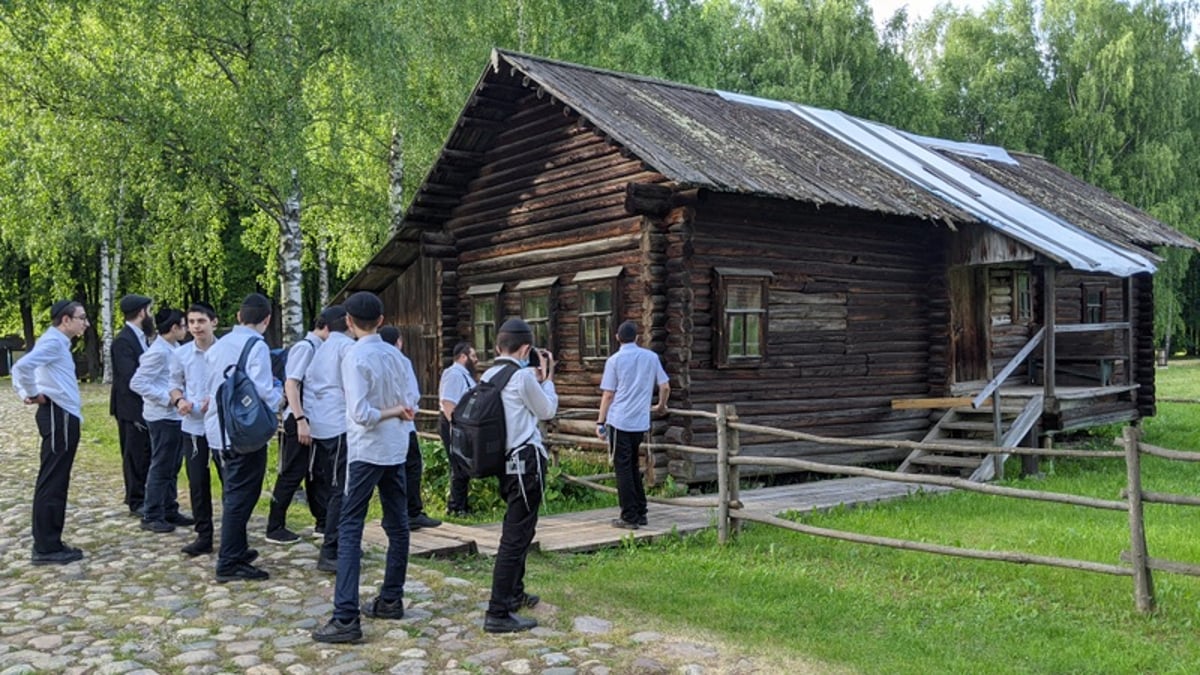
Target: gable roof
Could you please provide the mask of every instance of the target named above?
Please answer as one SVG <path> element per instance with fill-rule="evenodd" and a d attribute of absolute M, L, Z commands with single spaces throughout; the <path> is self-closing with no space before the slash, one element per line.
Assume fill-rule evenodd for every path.
<path fill-rule="evenodd" d="M 421 231 L 439 231 L 483 162 L 483 157 L 518 102 L 535 94 L 565 108 L 682 189 L 692 188 L 801 201 L 934 221 L 953 227 L 958 223 L 983 223 L 1072 268 L 1123 275 L 1153 271 L 1155 258 L 1147 249 L 1157 246 L 1200 248 L 1197 242 L 1109 194 L 1079 180 L 1040 158 L 995 148 L 920 137 L 837 112 L 750 97 L 545 59 L 496 49 L 431 172 L 413 200 L 398 233 L 343 290 L 383 290 L 416 256 Z M 883 149 L 901 145 L 905 160 L 884 157 Z M 871 139 L 856 138 L 866 128 Z"/>

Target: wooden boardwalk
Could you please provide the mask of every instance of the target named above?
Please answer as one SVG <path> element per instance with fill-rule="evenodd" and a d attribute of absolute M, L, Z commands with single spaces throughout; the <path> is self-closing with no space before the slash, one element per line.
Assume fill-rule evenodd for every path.
<path fill-rule="evenodd" d="M 689 534 L 715 526 L 715 509 L 655 504 L 649 504 L 649 525 L 632 531 L 612 527 L 609 522 L 620 515 L 617 507 L 540 517 L 534 544 L 545 551 L 582 552 L 617 546 L 630 537 L 638 541 L 651 541 L 674 534 Z M 761 513 L 779 514 L 787 511 L 808 512 L 831 509 L 841 505 L 853 506 L 903 498 L 920 489 L 939 492 L 947 489 L 862 478 L 846 478 L 743 491 L 741 497 L 746 509 Z M 419 557 L 444 557 L 470 553 L 495 554 L 502 524 L 463 525 L 445 522 L 440 527 L 412 532 L 409 555 Z M 363 538 L 368 542 L 386 545 L 386 538 L 376 521 L 367 525 Z"/>

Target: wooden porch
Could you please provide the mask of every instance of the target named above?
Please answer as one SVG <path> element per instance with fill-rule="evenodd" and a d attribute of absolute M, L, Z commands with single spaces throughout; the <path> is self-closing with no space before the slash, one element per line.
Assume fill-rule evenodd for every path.
<path fill-rule="evenodd" d="M 617 507 L 544 516 L 539 519 L 534 545 L 544 551 L 583 552 L 618 546 L 631 538 L 636 541 L 652 541 L 669 536 L 690 534 L 715 526 L 714 508 L 650 504 L 649 525 L 632 531 L 612 527 L 609 522 L 620 515 Z M 948 488 L 905 484 L 866 478 L 845 478 L 742 491 L 740 497 L 747 511 L 763 515 L 776 515 L 787 512 L 811 512 L 899 499 L 918 491 L 943 492 Z M 439 528 L 417 530 L 411 534 L 410 556 L 440 557 L 477 553 L 491 556 L 495 554 L 502 524 L 462 525 L 444 522 Z M 386 546 L 386 538 L 378 522 L 368 523 L 364 533 L 364 541 Z"/>

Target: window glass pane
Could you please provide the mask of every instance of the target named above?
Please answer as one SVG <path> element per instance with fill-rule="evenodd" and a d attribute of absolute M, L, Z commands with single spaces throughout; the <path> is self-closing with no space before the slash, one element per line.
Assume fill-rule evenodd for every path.
<path fill-rule="evenodd" d="M 495 343 L 495 327 L 496 301 L 492 299 L 476 298 L 472 303 L 473 345 L 481 359 L 488 360 L 492 359 L 492 349 Z"/>
<path fill-rule="evenodd" d="M 523 311 L 522 316 L 528 322 L 548 318 L 548 296 L 544 295 L 538 295 L 536 296 L 526 296 L 523 300 Z"/>
<path fill-rule="evenodd" d="M 744 315 L 728 315 L 727 321 L 729 338 L 728 341 L 728 355 L 732 357 L 745 355 L 745 328 Z"/>
<path fill-rule="evenodd" d="M 757 282 L 750 283 L 730 283 L 727 287 L 727 309 L 762 309 L 762 284 Z"/>
<path fill-rule="evenodd" d="M 744 318 L 746 323 L 745 328 L 745 356 L 760 356 L 760 315 L 746 315 Z"/>

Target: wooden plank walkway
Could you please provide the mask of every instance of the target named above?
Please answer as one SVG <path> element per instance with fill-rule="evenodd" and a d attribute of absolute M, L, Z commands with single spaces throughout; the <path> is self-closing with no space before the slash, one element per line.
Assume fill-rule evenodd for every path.
<path fill-rule="evenodd" d="M 652 541 L 665 536 L 693 533 L 715 526 L 715 509 L 655 504 L 649 504 L 649 525 L 633 531 L 611 527 L 610 521 L 620 516 L 618 507 L 546 516 L 539 519 L 534 545 L 546 551 L 567 552 L 583 552 L 618 546 L 631 537 L 638 541 Z M 948 489 L 931 486 L 922 486 L 865 478 L 846 478 L 743 491 L 740 496 L 746 509 L 761 513 L 777 514 L 789 511 L 805 513 L 830 509 L 842 505 L 852 506 L 899 499 L 918 491 L 943 492 Z M 502 524 L 463 525 L 446 522 L 436 528 L 419 530 L 411 534 L 410 557 L 443 557 L 469 553 L 495 554 Z M 368 524 L 363 537 L 368 542 L 386 545 L 386 539 L 377 522 Z"/>

